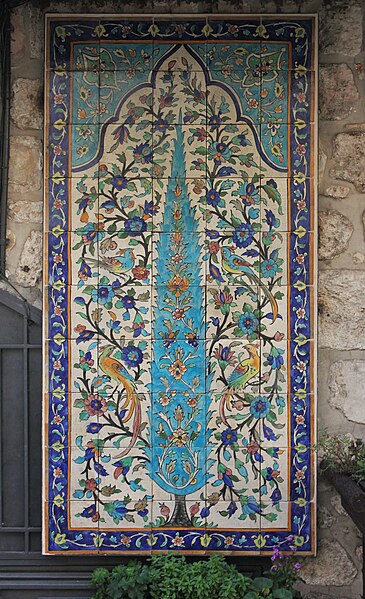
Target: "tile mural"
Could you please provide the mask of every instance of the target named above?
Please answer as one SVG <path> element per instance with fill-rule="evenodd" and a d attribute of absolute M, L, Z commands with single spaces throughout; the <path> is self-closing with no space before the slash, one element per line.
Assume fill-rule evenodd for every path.
<path fill-rule="evenodd" d="M 267 554 L 278 544 L 284 552 L 293 543 L 303 554 L 315 551 L 315 492 L 313 444 L 315 431 L 315 225 L 316 87 L 315 22 L 312 16 L 275 17 L 141 18 L 48 15 L 47 26 L 46 87 L 45 364 L 45 396 L 44 553 L 148 553 L 170 550 L 185 553 Z"/>

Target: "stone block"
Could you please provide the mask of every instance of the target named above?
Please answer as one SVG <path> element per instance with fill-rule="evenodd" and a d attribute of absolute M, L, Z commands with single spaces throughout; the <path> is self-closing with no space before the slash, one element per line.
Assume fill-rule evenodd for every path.
<path fill-rule="evenodd" d="M 353 183 L 357 191 L 365 193 L 365 131 L 360 131 L 356 132 L 349 132 L 337 134 L 334 140 L 334 145 L 333 158 L 336 165 L 330 172 L 331 176 L 337 179 Z"/>
<path fill-rule="evenodd" d="M 343 360 L 335 362 L 330 366 L 328 385 L 330 390 L 329 403 L 332 407 L 341 411 L 348 420 L 358 423 L 365 424 L 364 396 L 363 391 L 363 386 L 365 378 L 365 360 Z"/>
<path fill-rule="evenodd" d="M 340 185 L 334 185 L 327 187 L 324 192 L 324 196 L 329 197 L 336 199 L 342 199 L 346 198 L 349 194 L 350 190 L 348 187 Z"/>
<path fill-rule="evenodd" d="M 38 231 L 32 231 L 26 240 L 22 250 L 16 271 L 16 279 L 19 284 L 25 287 L 33 287 L 40 281 L 42 274 L 42 233 Z"/>
<path fill-rule="evenodd" d="M 324 120 L 339 120 L 344 118 L 349 115 L 354 108 L 359 98 L 359 93 L 356 86 L 351 68 L 346 64 L 331 64 L 329 65 L 321 65 L 319 72 L 319 107 L 320 117 Z"/>
<path fill-rule="evenodd" d="M 43 217 L 43 201 L 36 202 L 32 202 L 21 200 L 9 203 L 8 211 L 8 215 L 9 219 L 19 223 L 22 222 L 38 223 L 42 223 Z"/>
<path fill-rule="evenodd" d="M 365 349 L 365 315 L 363 307 L 363 301 L 365 285 L 365 272 L 358 270 L 327 270 L 319 273 L 319 289 L 318 296 L 319 318 L 319 347 L 340 350 L 346 350 Z"/>
<path fill-rule="evenodd" d="M 330 260 L 341 254 L 347 250 L 349 241 L 353 233 L 354 228 L 351 222 L 346 216 L 335 210 L 319 211 L 319 253 L 318 255 L 320 260 Z"/>
<path fill-rule="evenodd" d="M 32 79 L 18 78 L 12 83 L 12 92 L 11 119 L 14 125 L 20 129 L 41 129 L 43 121 L 43 93 L 41 81 L 37 79 Z"/>
<path fill-rule="evenodd" d="M 363 32 L 363 5 L 362 0 L 331 0 L 322 3 L 322 7 L 319 13 L 319 38 L 320 52 L 324 54 L 335 54 L 339 53 L 354 56 L 361 52 Z"/>
<path fill-rule="evenodd" d="M 42 181 L 42 157 L 41 153 L 42 145 L 40 140 L 29 136 L 15 136 L 10 138 L 9 182 L 9 194 L 16 193 L 25 193 L 33 191 L 37 191 L 41 189 Z"/>
<path fill-rule="evenodd" d="M 335 538 L 323 539 L 318 546 L 318 553 L 316 557 L 306 559 L 300 574 L 301 579 L 307 584 L 326 586 L 335 586 L 340 587 L 349 585 L 355 578 L 357 574 L 357 569 L 348 554 L 339 542 Z"/>

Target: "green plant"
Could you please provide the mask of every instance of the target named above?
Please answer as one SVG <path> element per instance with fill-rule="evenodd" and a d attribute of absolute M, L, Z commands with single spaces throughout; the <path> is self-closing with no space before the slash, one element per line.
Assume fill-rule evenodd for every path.
<path fill-rule="evenodd" d="M 273 565 L 270 571 L 263 577 L 252 578 L 244 575 L 238 571 L 234 565 L 230 564 L 220 555 L 211 555 L 209 559 L 190 562 L 183 556 L 167 555 L 154 556 L 144 564 L 133 560 L 126 565 L 119 565 L 110 572 L 105 569 L 98 569 L 93 573 L 92 580 L 93 587 L 97 590 L 92 599 L 256 599 L 293 599 L 301 596 L 292 588 L 297 578 L 298 564 L 294 564 L 294 560 L 283 556 L 276 547 L 272 557 Z"/>
<path fill-rule="evenodd" d="M 353 440 L 350 435 L 341 435 L 331 434 L 325 429 L 321 434 L 319 442 L 315 447 L 320 458 L 320 468 L 323 470 L 330 468 L 340 473 L 351 476 L 357 482 L 365 481 L 365 443 L 360 439 Z"/>

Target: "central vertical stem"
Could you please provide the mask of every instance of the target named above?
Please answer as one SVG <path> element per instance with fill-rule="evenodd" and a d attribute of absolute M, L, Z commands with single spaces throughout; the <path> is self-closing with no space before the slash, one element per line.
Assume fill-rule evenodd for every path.
<path fill-rule="evenodd" d="M 174 494 L 175 501 L 175 505 L 173 513 L 171 518 L 169 522 L 168 521 L 168 526 L 183 527 L 187 527 L 191 526 L 191 520 L 187 512 L 185 498 L 186 497 L 182 495 L 178 495 Z"/>

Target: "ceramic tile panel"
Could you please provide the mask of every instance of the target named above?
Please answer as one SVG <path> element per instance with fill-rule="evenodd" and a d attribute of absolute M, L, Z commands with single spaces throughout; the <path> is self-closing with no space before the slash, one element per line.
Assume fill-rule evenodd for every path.
<path fill-rule="evenodd" d="M 316 20 L 313 16 L 183 17 L 145 17 L 53 15 L 47 16 L 46 93 L 45 243 L 44 418 L 44 553 L 146 554 L 169 550 L 185 553 L 267 554 L 278 544 L 285 552 L 293 543 L 303 555 L 315 552 L 315 467 L 312 446 L 315 438 L 316 282 Z"/>

